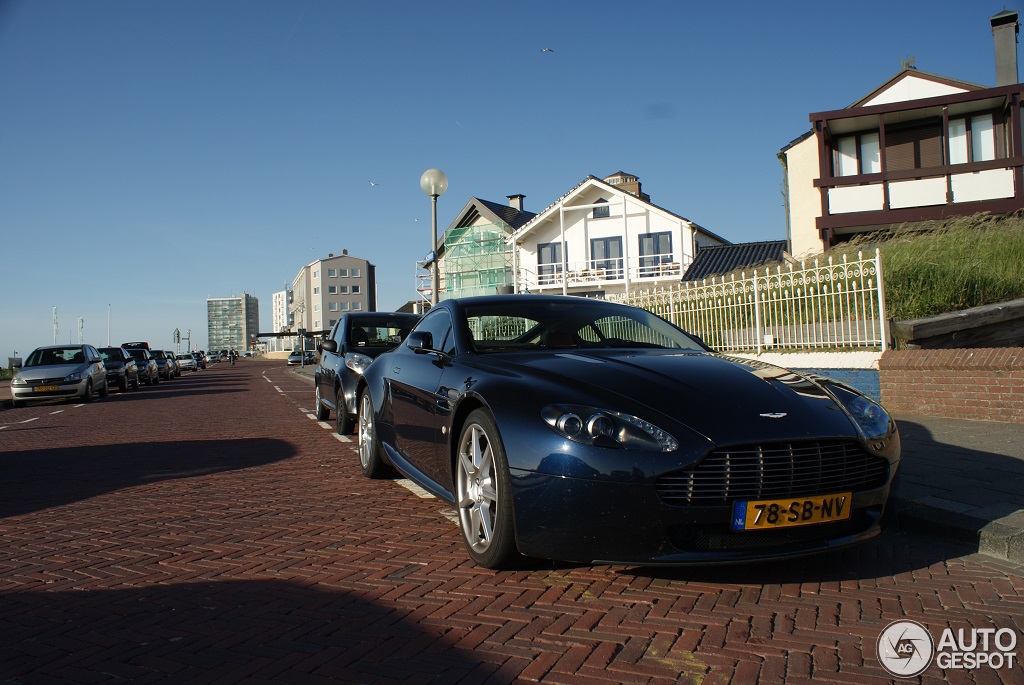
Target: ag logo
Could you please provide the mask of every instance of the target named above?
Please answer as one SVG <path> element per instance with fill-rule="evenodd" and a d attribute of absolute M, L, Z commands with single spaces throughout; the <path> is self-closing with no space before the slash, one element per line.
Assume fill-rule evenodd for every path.
<path fill-rule="evenodd" d="M 897 677 L 913 677 L 923 672 L 931 663 L 934 653 L 934 643 L 928 630 L 922 624 L 912 621 L 897 621 L 888 625 L 879 636 L 877 646 L 877 654 L 879 661 L 885 670 Z"/>

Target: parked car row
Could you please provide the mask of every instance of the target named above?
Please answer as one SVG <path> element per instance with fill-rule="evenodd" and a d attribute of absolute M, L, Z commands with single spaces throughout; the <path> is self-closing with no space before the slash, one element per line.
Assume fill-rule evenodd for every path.
<path fill-rule="evenodd" d="M 62 398 L 91 402 L 95 394 L 106 398 L 111 387 L 116 387 L 122 392 L 180 377 L 183 371 L 201 368 L 197 353 L 176 354 L 170 351 L 150 349 L 149 343 L 131 342 L 119 346 L 97 347 L 85 344 L 51 345 L 38 348 L 29 355 L 12 379 L 11 386 L 12 403 L 16 407 L 24 406 L 29 401 Z"/>
<path fill-rule="evenodd" d="M 603 301 L 561 296 L 505 295 L 444 300 L 422 317 L 377 313 L 346 314 L 326 337 L 314 375 L 316 417 L 323 421 L 334 411 L 338 433 L 357 432 L 359 466 L 368 478 L 390 477 L 398 472 L 455 507 L 466 552 L 476 564 L 489 568 L 513 568 L 525 557 L 584 563 L 635 565 L 686 565 L 800 557 L 867 541 L 882 532 L 888 498 L 900 461 L 900 438 L 895 422 L 877 402 L 845 384 L 824 377 L 717 354 L 698 339 L 646 310 Z"/>

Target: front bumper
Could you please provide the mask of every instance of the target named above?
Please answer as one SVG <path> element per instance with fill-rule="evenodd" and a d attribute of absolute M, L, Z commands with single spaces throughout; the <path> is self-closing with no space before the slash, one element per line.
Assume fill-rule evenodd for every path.
<path fill-rule="evenodd" d="M 16 386 L 12 385 L 10 389 L 13 401 L 27 401 L 84 396 L 89 378 L 84 378 L 80 381 L 66 384 L 62 381 L 48 381 L 34 382 L 27 386 Z M 53 388 L 45 390 L 41 388 Z"/>
<path fill-rule="evenodd" d="M 714 506 L 669 506 L 661 500 L 653 483 L 597 480 L 511 470 L 517 544 L 523 555 L 585 564 L 602 563 L 621 565 L 698 565 L 796 557 L 824 552 L 869 540 L 882 532 L 882 519 L 892 478 L 882 487 L 854 494 L 849 520 L 760 531 L 733 531 L 730 527 L 732 503 Z"/>

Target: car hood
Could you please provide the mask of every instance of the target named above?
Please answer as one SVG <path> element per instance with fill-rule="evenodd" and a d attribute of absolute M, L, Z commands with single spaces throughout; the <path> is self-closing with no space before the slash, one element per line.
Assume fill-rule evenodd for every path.
<path fill-rule="evenodd" d="M 85 373 L 91 364 L 73 363 L 70 364 L 62 364 L 35 366 L 21 369 L 16 375 L 20 378 L 27 381 L 35 381 L 47 379 L 61 379 L 73 373 Z"/>
<path fill-rule="evenodd" d="M 645 408 L 661 414 L 672 423 L 679 423 L 718 445 L 777 439 L 856 436 L 858 432 L 849 416 L 819 383 L 806 376 L 773 365 L 715 354 L 659 350 L 587 351 L 568 350 L 563 353 L 528 354 L 486 355 L 510 372 L 536 376 L 553 384 L 545 393 L 552 401 L 579 402 L 578 395 L 599 397 L 614 405 L 600 408 L 636 413 Z M 668 425 L 661 425 L 666 430 L 676 430 Z"/>

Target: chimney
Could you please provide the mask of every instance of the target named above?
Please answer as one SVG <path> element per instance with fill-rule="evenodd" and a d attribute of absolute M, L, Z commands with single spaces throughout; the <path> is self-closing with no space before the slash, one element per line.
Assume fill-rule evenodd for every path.
<path fill-rule="evenodd" d="M 333 258 L 334 256 L 334 254 L 333 253 L 329 253 L 328 256 L 328 258 Z"/>
<path fill-rule="evenodd" d="M 521 194 L 507 196 L 508 201 L 510 206 L 518 211 L 523 211 L 523 201 L 525 196 Z"/>
<path fill-rule="evenodd" d="M 348 250 L 347 249 L 343 249 L 342 251 L 342 255 L 345 256 L 349 255 L 348 254 Z"/>
<path fill-rule="evenodd" d="M 1019 31 L 1018 16 L 1017 11 L 1005 10 L 990 18 L 990 22 L 994 39 L 996 68 L 996 87 L 1018 84 L 1017 45 L 1017 35 Z"/>

